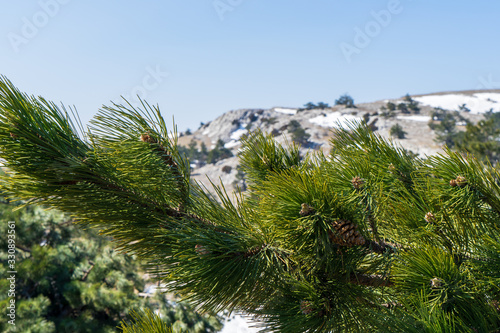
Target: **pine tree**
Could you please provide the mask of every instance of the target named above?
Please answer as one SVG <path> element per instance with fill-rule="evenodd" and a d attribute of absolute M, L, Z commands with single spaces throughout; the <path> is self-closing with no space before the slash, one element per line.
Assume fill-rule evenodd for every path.
<path fill-rule="evenodd" d="M 248 191 L 233 204 L 223 187 L 214 185 L 215 196 L 190 178 L 190 167 L 178 152 L 176 141 L 169 134 L 158 109 L 144 102 L 140 109 L 126 104 L 103 107 L 91 122 L 89 130 L 79 136 L 65 109 L 43 99 L 22 94 L 5 77 L 0 84 L 0 151 L 10 175 L 3 178 L 2 187 L 9 195 L 45 202 L 68 212 L 113 238 L 117 248 L 135 254 L 147 262 L 147 267 L 172 289 L 206 311 L 237 310 L 256 315 L 266 324 L 265 332 L 495 332 L 500 325 L 500 198 L 499 171 L 470 156 L 446 150 L 443 154 L 421 160 L 377 135 L 361 124 L 337 130 L 331 142 L 333 152 L 328 156 L 318 153 L 301 158 L 297 145 L 281 146 L 269 135 L 256 132 L 244 138 L 240 154 L 240 166 L 247 176 Z"/>
<path fill-rule="evenodd" d="M 460 150 L 464 150 L 473 154 L 476 158 L 480 158 L 484 160 L 488 160 L 496 166 L 500 158 L 500 144 L 499 140 L 500 134 L 500 113 L 485 113 L 485 119 L 480 121 L 476 124 L 468 123 L 466 125 L 466 130 L 459 136 L 455 136 L 455 141 L 456 147 Z"/>
<path fill-rule="evenodd" d="M 294 142 L 300 145 L 307 145 L 309 139 L 311 135 L 308 133 L 306 131 L 297 120 L 291 120 L 287 126 L 287 129 L 290 134 L 293 141 Z"/>
<path fill-rule="evenodd" d="M 224 142 L 220 139 L 219 139 L 216 144 L 214 148 L 208 153 L 207 158 L 207 163 L 212 164 L 214 164 L 219 161 L 233 156 L 232 151 L 227 148 L 224 147 Z"/>
<path fill-rule="evenodd" d="M 404 139 L 407 132 L 404 131 L 403 127 L 399 124 L 397 123 L 390 128 L 389 133 L 392 137 L 395 137 L 399 139 Z"/>
<path fill-rule="evenodd" d="M 340 99 L 335 100 L 335 105 L 345 105 L 346 108 L 355 108 L 354 100 L 350 95 L 346 94 L 343 95 L 338 98 Z"/>
<path fill-rule="evenodd" d="M 116 332 L 116 327 L 122 320 L 126 320 L 128 314 L 139 308 L 152 309 L 159 312 L 163 317 L 166 326 L 174 328 L 174 332 L 214 332 L 223 327 L 218 316 L 198 315 L 189 307 L 182 304 L 173 305 L 162 294 L 151 298 L 139 297 L 137 292 L 144 290 L 146 281 L 141 272 L 139 262 L 130 255 L 119 253 L 113 249 L 109 240 L 99 236 L 95 229 L 83 230 L 75 225 L 76 221 L 60 212 L 36 205 L 22 206 L 20 202 L 11 202 L 3 200 L 0 204 L 0 234 L 7 235 L 9 228 L 8 220 L 15 223 L 15 229 L 17 253 L 15 266 L 17 271 L 16 278 L 16 292 L 17 318 L 15 327 L 8 323 L 9 317 L 0 316 L 0 332 L 39 332 L 43 333 L 58 332 Z M 0 268 L 3 273 L 10 270 L 7 265 L 7 238 L 0 238 Z M 0 283 L 0 306 L 3 310 L 10 300 L 8 296 L 10 284 L 3 279 Z"/>

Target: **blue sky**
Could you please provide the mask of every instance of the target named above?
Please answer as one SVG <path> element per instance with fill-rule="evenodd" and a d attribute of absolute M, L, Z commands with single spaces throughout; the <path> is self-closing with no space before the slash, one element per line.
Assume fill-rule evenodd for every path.
<path fill-rule="evenodd" d="M 4 2 L 0 14 L 0 74 L 5 75 L 23 91 L 76 107 L 85 124 L 103 104 L 107 105 L 125 95 L 134 102 L 136 93 L 152 104 L 158 104 L 167 121 L 173 117 L 180 130 L 193 129 L 229 110 L 241 108 L 266 108 L 276 106 L 298 107 L 310 101 L 333 103 L 341 94 L 348 93 L 359 103 L 412 94 L 483 88 L 500 88 L 499 40 L 500 28 L 500 2 L 488 0 L 471 1 L 379 0 L 361 1 L 333 0 L 184 0 L 114 1 L 41 0 Z"/>

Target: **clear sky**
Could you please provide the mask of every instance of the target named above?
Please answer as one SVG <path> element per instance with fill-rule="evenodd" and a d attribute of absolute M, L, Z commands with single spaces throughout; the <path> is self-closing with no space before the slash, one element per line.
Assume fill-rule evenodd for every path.
<path fill-rule="evenodd" d="M 229 110 L 241 108 L 266 108 L 276 106 L 298 107 L 310 101 L 332 103 L 342 94 L 349 93 L 357 103 L 430 92 L 484 88 L 500 88 L 500 1 L 488 0 L 467 1 L 461 0 L 368 0 L 363 1 L 327 0 L 150 0 L 141 1 L 121 0 L 41 0 L 37 1 L 3 1 L 0 13 L 0 74 L 5 75 L 23 91 L 76 107 L 85 124 L 103 104 L 118 101 L 122 95 L 134 100 L 136 93 L 152 104 L 159 104 L 165 118 L 171 119 L 173 115 L 180 130 L 193 129 Z"/>

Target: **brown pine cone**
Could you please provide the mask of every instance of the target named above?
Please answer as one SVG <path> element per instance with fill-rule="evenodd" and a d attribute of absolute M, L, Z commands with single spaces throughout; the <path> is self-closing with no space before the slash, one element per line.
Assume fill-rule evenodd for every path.
<path fill-rule="evenodd" d="M 329 236 L 331 241 L 341 246 L 345 246 L 350 247 L 357 245 L 361 245 L 365 244 L 366 240 L 364 238 L 359 232 L 356 225 L 351 222 L 347 220 L 337 220 L 332 223 L 333 228 L 338 232 L 336 233 L 329 231 Z"/>

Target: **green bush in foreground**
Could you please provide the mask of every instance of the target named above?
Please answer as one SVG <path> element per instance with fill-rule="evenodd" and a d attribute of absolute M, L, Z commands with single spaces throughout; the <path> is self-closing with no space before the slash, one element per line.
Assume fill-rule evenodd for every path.
<path fill-rule="evenodd" d="M 8 221 L 15 221 L 16 249 L 16 317 L 15 326 L 8 323 L 9 317 L 0 315 L 0 332 L 117 332 L 116 328 L 120 321 L 125 320 L 133 309 L 145 308 L 158 310 L 165 318 L 165 322 L 181 327 L 187 332 L 214 332 L 222 326 L 219 319 L 194 313 L 190 308 L 180 304 L 172 306 L 163 295 L 145 299 L 136 294 L 144 289 L 145 284 L 138 260 L 132 256 L 120 253 L 113 249 L 109 240 L 98 235 L 94 229 L 86 230 L 76 226 L 74 220 L 61 212 L 34 205 L 23 207 L 18 204 L 3 200 L 0 204 L 0 235 L 7 235 L 9 228 Z M 2 277 L 7 276 L 8 266 L 7 237 L 0 237 L 0 257 Z M 8 296 L 10 285 L 9 281 L 3 278 L 0 282 L 0 307 L 5 310 L 10 299 Z"/>

